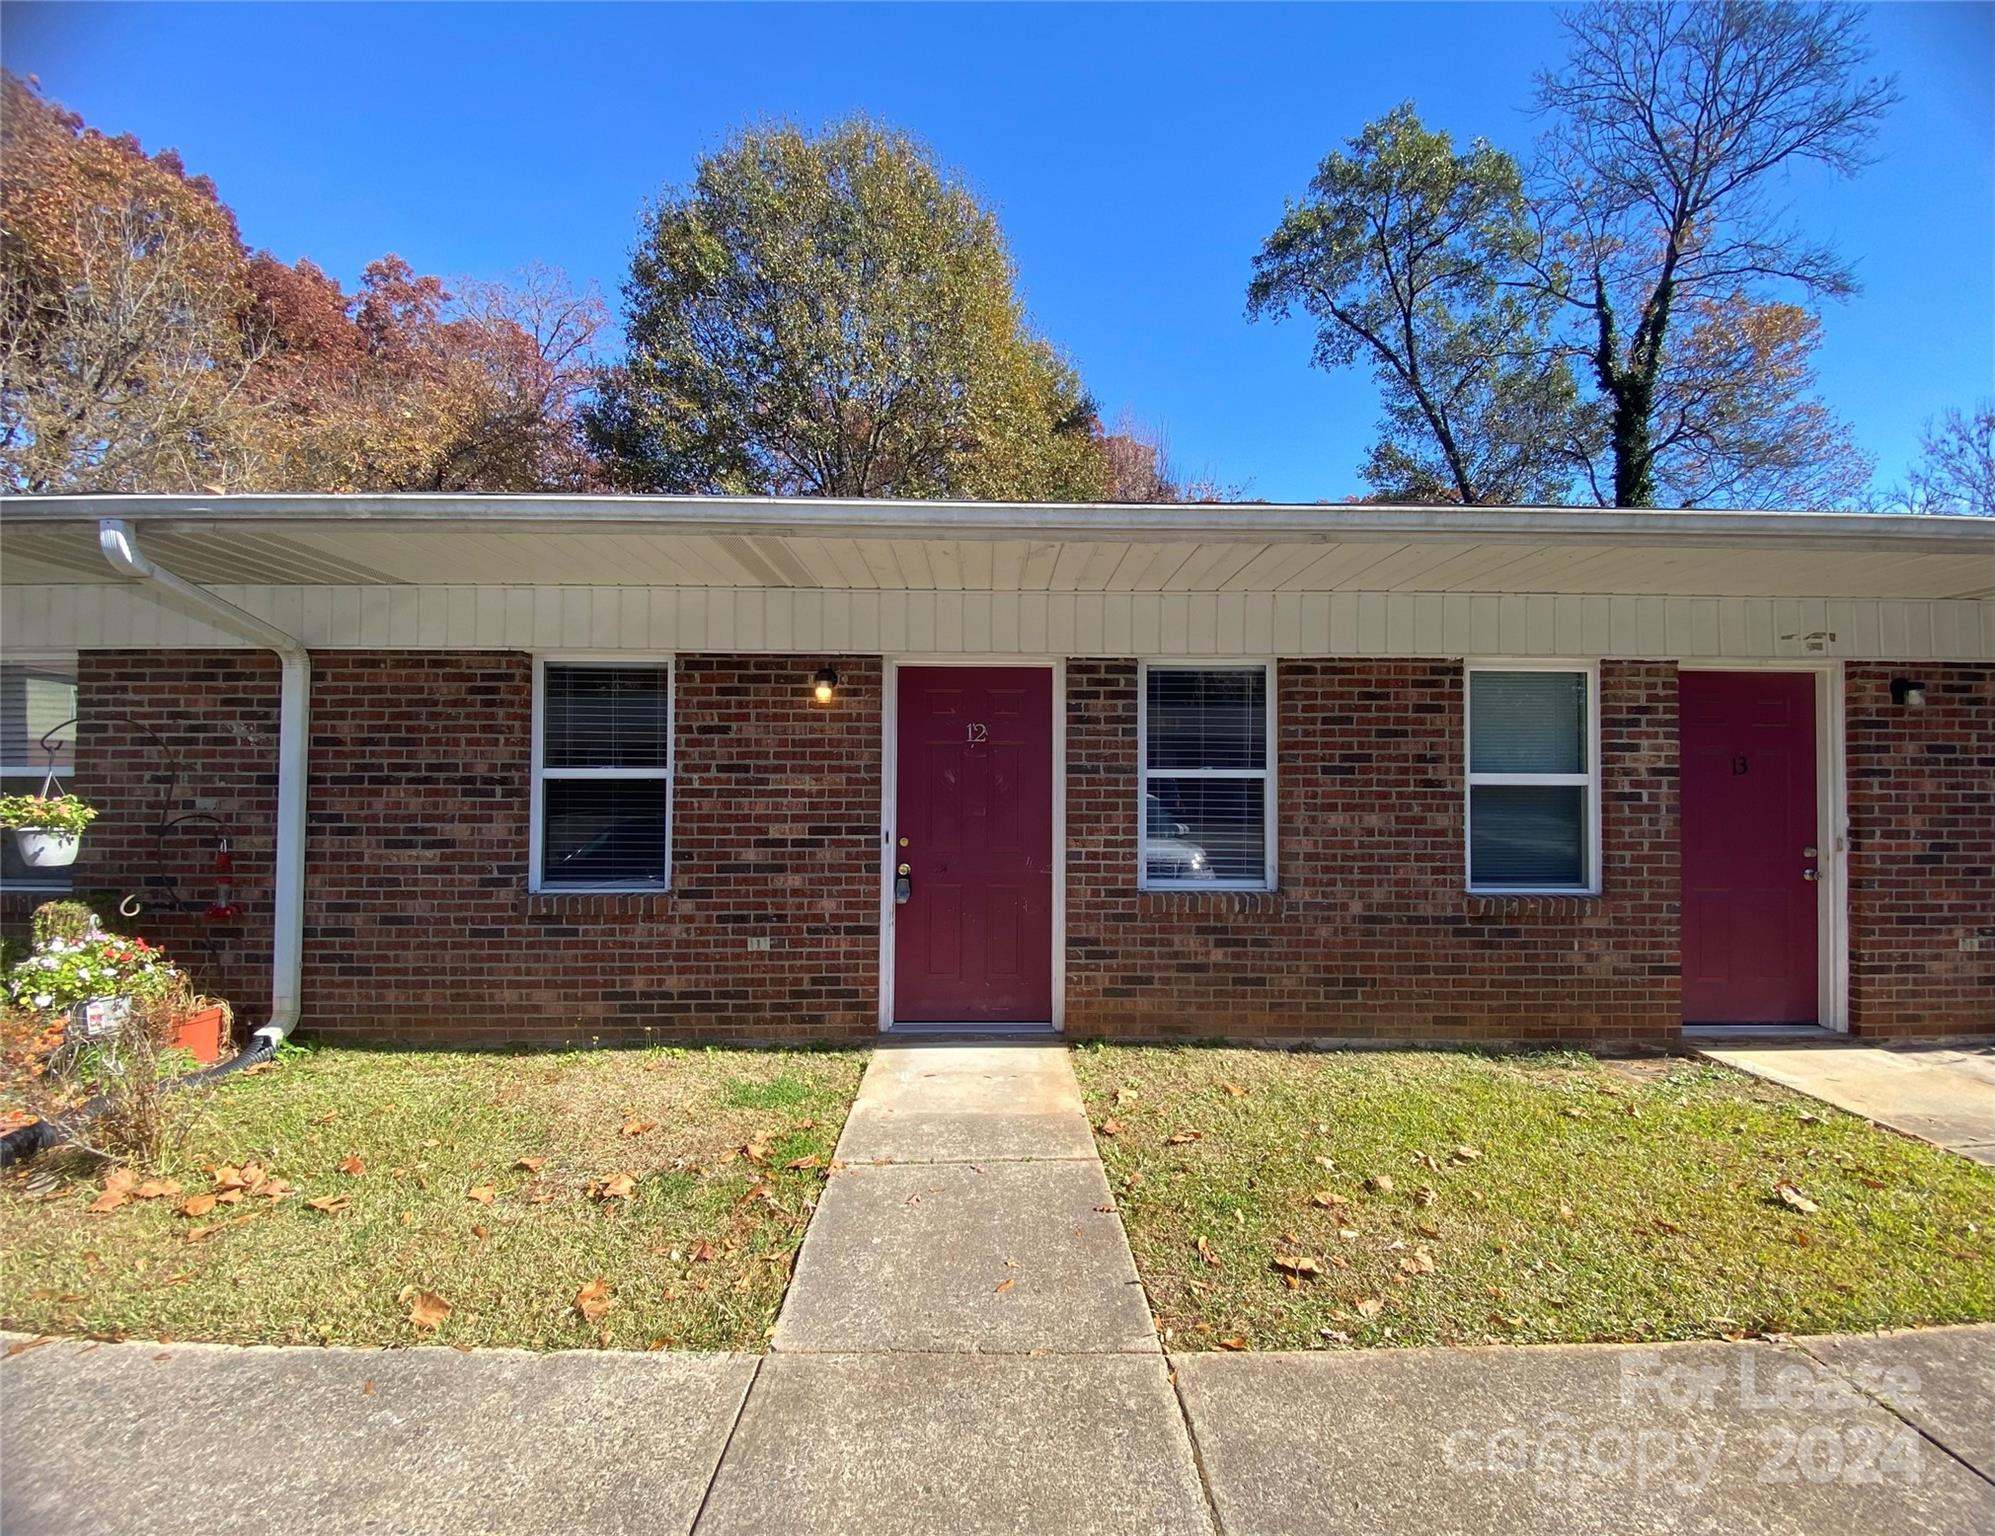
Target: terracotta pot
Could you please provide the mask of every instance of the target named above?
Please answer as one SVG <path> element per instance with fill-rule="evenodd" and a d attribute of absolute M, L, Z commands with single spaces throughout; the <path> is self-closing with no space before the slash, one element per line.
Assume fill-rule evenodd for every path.
<path fill-rule="evenodd" d="M 76 859 L 80 842 L 80 833 L 28 828 L 14 828 L 13 834 L 22 862 L 32 868 L 57 868 L 71 866 Z"/>
<path fill-rule="evenodd" d="M 218 1004 L 191 1011 L 176 1019 L 170 1044 L 174 1048 L 188 1051 L 203 1065 L 212 1064 L 221 1058 L 227 1043 L 227 1009 Z"/>

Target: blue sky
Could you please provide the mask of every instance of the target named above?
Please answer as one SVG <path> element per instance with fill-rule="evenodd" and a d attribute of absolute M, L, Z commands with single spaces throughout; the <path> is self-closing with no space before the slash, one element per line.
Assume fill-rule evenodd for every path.
<path fill-rule="evenodd" d="M 861 110 L 914 130 L 998 208 L 1036 325 L 1071 355 L 1112 420 L 1125 408 L 1165 430 L 1180 466 L 1275 500 L 1353 495 L 1377 409 L 1368 373 L 1313 371 L 1305 327 L 1246 323 L 1242 303 L 1252 255 L 1326 151 L 1407 97 L 1436 125 L 1526 151 L 1531 74 L 1561 54 L 1551 9 L 1539 5 L 1029 6 L 204 6 L 23 3 L 0 6 L 0 56 L 98 126 L 180 149 L 190 169 L 213 175 L 251 244 L 313 259 L 350 284 L 367 259 L 393 249 L 423 270 L 497 277 L 536 257 L 615 292 L 643 198 L 688 176 L 697 156 L 743 122 L 778 116 L 813 123 Z M 1800 218 L 1856 259 L 1866 292 L 1826 316 L 1822 385 L 1889 482 L 1901 475 L 1925 417 L 1995 390 L 1995 6 L 1888 4 L 1869 17 L 1881 67 L 1899 74 L 1906 98 L 1881 136 L 1881 160 L 1853 184 L 1798 177 L 1791 193 Z"/>

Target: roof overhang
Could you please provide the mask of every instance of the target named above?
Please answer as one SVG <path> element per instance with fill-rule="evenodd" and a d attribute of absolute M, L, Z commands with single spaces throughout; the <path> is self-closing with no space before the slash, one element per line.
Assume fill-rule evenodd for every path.
<path fill-rule="evenodd" d="M 936 591 L 1147 592 L 1459 592 L 1701 596 L 1974 599 L 1995 596 L 1995 519 L 1837 513 L 1282 505 L 1022 504 L 731 497 L 477 496 L 415 494 L 13 497 L 0 502 L 0 581 L 16 586 L 117 581 L 96 550 L 98 520 L 119 517 L 143 528 L 148 550 L 192 580 L 213 586 L 649 586 Z"/>

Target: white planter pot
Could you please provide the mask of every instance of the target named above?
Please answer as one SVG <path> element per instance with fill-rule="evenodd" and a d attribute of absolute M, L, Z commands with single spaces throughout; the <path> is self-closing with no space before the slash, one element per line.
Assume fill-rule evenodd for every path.
<path fill-rule="evenodd" d="M 14 828 L 13 835 L 22 862 L 32 868 L 60 868 L 72 865 L 76 859 L 80 843 L 80 833 L 23 828 Z"/>

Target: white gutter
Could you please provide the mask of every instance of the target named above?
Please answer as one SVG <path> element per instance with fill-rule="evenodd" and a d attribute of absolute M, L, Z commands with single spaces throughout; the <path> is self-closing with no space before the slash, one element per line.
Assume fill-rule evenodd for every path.
<path fill-rule="evenodd" d="M 152 562 L 139 547 L 131 522 L 108 518 L 99 523 L 99 548 L 118 573 L 145 582 L 164 600 L 208 624 L 275 652 L 281 663 L 278 784 L 275 849 L 271 1018 L 254 1033 L 273 1047 L 292 1031 L 300 1017 L 305 855 L 307 759 L 311 656 L 301 640 Z"/>
<path fill-rule="evenodd" d="M 178 532 L 328 530 L 370 525 L 436 534 L 460 530 L 827 537 L 1336 543 L 1350 541 L 1618 544 L 1645 547 L 1783 547 L 1910 554 L 1949 553 L 1988 559 L 1995 550 L 1995 519 L 1957 516 L 1715 510 L 1268 504 L 1038 504 L 793 498 L 543 494 L 394 493 L 390 494 L 307 494 L 19 496 L 0 498 L 0 520 L 32 525 L 113 518 Z"/>

